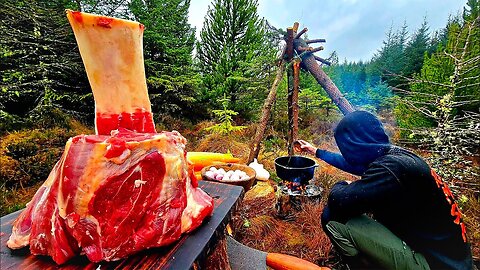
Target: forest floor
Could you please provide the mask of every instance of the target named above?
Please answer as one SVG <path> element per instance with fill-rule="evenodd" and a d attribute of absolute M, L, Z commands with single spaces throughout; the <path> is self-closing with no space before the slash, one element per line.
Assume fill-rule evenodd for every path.
<path fill-rule="evenodd" d="M 287 216 L 280 217 L 276 208 L 278 193 L 276 187 L 279 180 L 275 174 L 274 161 L 276 157 L 287 155 L 286 138 L 286 125 L 277 121 L 266 132 L 261 151 L 258 160 L 271 174 L 270 180 L 266 182 L 257 181 L 256 185 L 246 193 L 240 207 L 234 217 L 232 223 L 235 238 L 247 246 L 264 251 L 283 253 L 302 258 L 320 265 L 327 266 L 337 269 L 346 269 L 332 249 L 331 244 L 321 227 L 320 218 L 329 190 L 334 183 L 340 180 L 356 180 L 354 176 L 343 172 L 317 159 L 320 166 L 316 169 L 314 180 L 315 184 L 323 188 L 322 198 L 317 201 L 308 201 Z M 39 129 L 14 132 L 2 136 L 0 142 L 0 190 L 2 194 L 0 211 L 2 216 L 24 207 L 47 176 L 56 161 L 60 156 L 67 138 L 79 134 L 93 133 L 93 129 L 84 126 L 74 120 L 67 129 Z M 249 144 L 257 126 L 253 124 L 241 131 L 227 136 L 205 133 L 204 128 L 212 125 L 212 122 L 202 122 L 194 125 L 168 117 L 157 120 L 157 130 L 177 130 L 188 139 L 187 151 L 205 151 L 225 153 L 230 152 L 245 163 L 249 153 Z M 314 115 L 303 116 L 300 122 L 299 139 L 304 139 L 321 148 L 338 152 L 333 139 L 333 128 L 342 116 L 336 114 L 332 114 L 321 118 Z M 478 265 L 480 255 L 480 206 L 478 192 L 466 192 L 461 206 L 464 214 L 468 237 L 471 243 L 474 257 Z M 398 133 L 391 114 L 381 114 L 381 119 L 393 141 L 397 140 Z"/>

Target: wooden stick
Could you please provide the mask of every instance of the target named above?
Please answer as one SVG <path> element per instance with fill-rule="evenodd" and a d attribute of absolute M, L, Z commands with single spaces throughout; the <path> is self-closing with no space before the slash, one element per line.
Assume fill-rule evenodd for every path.
<path fill-rule="evenodd" d="M 314 53 L 320 51 L 324 49 L 323 46 L 322 46 L 315 48 L 309 51 L 312 53 Z"/>
<path fill-rule="evenodd" d="M 320 57 L 316 56 L 314 56 L 315 60 L 316 60 L 326 65 L 330 66 L 331 64 L 331 62 Z"/>
<path fill-rule="evenodd" d="M 293 88 L 291 100 L 292 100 L 291 105 L 292 116 L 291 123 L 289 141 L 289 147 L 288 149 L 289 155 L 294 155 L 293 142 L 297 140 L 298 134 L 298 122 L 299 106 L 298 102 L 299 98 L 298 99 L 299 93 L 299 83 L 300 63 L 300 59 L 296 58 L 293 64 Z"/>
<path fill-rule="evenodd" d="M 304 28 L 298 33 L 297 33 L 295 37 L 294 38 L 294 39 L 298 39 L 299 38 L 305 33 L 308 31 L 308 28 Z"/>
<path fill-rule="evenodd" d="M 311 40 L 306 40 L 307 45 L 308 44 L 315 43 L 323 43 L 327 41 L 324 39 L 313 39 Z"/>
<path fill-rule="evenodd" d="M 280 61 L 278 65 L 276 76 L 272 85 L 268 96 L 263 105 L 261 118 L 259 126 L 258 126 L 252 143 L 250 147 L 250 151 L 249 156 L 247 162 L 249 163 L 253 162 L 254 158 L 257 158 L 260 150 L 260 142 L 262 141 L 270 115 L 271 109 L 273 104 L 276 99 L 277 90 L 280 83 L 283 77 L 284 72 L 286 67 L 285 62 L 285 54 L 290 55 L 293 59 L 293 33 L 297 31 L 299 26 L 299 22 L 295 22 L 293 27 L 288 28 L 292 30 L 287 29 L 287 33 L 290 31 L 292 32 L 291 37 L 292 37 L 291 48 L 287 48 L 289 43 L 283 47 Z"/>
<path fill-rule="evenodd" d="M 288 124 L 289 128 L 288 133 L 288 150 L 290 156 L 293 152 L 293 126 L 294 118 L 293 105 L 294 99 L 293 101 L 294 91 L 294 70 L 293 65 L 289 65 L 287 69 L 288 91 L 287 99 L 288 103 L 287 107 L 288 111 Z M 287 62 L 292 62 L 293 56 L 293 48 L 294 34 L 292 28 L 287 28 Z"/>
<path fill-rule="evenodd" d="M 277 90 L 280 83 L 283 77 L 285 70 L 285 61 L 283 56 L 286 50 L 286 46 L 284 46 L 281 60 L 277 70 L 276 76 L 272 85 L 269 93 L 263 105 L 260 123 L 256 130 L 254 138 L 250 148 L 250 151 L 247 163 L 253 162 L 254 158 L 257 158 L 260 150 L 260 143 L 262 140 L 269 120 L 271 109 L 273 104 L 276 99 Z"/>

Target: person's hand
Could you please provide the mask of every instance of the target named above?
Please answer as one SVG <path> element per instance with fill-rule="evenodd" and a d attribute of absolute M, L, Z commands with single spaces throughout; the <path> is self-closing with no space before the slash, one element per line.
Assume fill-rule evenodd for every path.
<path fill-rule="evenodd" d="M 302 152 L 310 154 L 315 155 L 317 149 L 314 146 L 307 142 L 303 140 L 298 140 L 294 142 L 294 149 L 298 152 Z"/>

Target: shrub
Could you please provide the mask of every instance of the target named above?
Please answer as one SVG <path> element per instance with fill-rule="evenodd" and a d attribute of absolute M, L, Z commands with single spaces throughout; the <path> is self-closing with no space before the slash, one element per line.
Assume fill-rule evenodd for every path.
<path fill-rule="evenodd" d="M 26 122 L 20 117 L 16 115 L 12 114 L 10 114 L 2 110 L 0 110 L 0 135 L 2 135 L 10 131 L 21 129 L 25 127 L 26 126 Z"/>
<path fill-rule="evenodd" d="M 65 143 L 69 138 L 82 133 L 93 133 L 93 131 L 76 121 L 69 121 L 66 125 L 75 128 L 69 129 L 56 127 L 52 128 L 25 130 L 13 132 L 2 137 L 0 144 L 0 186 L 7 188 L 23 188 L 34 185 L 37 183 L 45 181 L 54 165 L 61 156 L 64 150 Z"/>

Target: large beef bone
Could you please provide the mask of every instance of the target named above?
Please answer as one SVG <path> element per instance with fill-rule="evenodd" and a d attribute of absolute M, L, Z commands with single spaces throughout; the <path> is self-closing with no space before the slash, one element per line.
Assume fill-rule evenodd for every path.
<path fill-rule="evenodd" d="M 155 132 L 145 77 L 143 50 L 143 37 L 144 26 L 137 22 L 107 17 L 101 17 L 75 11 L 67 10 L 67 16 L 74 32 L 94 97 L 96 114 L 95 125 L 97 135 L 110 135 L 110 130 L 116 130 L 119 126 L 138 132 Z"/>

